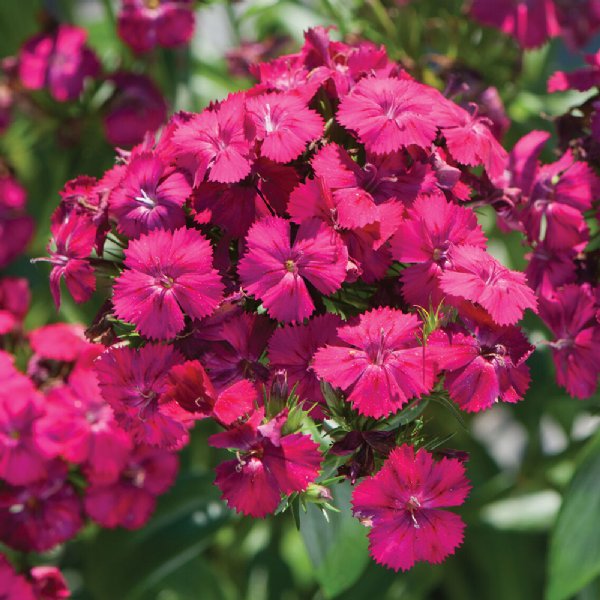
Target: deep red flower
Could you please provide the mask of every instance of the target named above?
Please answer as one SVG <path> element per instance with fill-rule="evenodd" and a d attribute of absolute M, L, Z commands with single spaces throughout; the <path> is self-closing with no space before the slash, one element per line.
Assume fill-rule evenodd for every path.
<path fill-rule="evenodd" d="M 235 449 L 237 453 L 237 459 L 224 462 L 217 466 L 215 483 L 222 493 L 229 506 L 244 514 L 261 518 L 275 511 L 280 502 L 281 494 L 303 491 L 317 478 L 322 460 L 317 444 L 307 435 L 296 433 L 283 436 L 281 430 L 287 418 L 285 411 L 271 421 L 263 424 L 264 411 L 258 410 L 247 422 L 231 430 L 213 435 L 209 438 L 209 442 L 213 447 Z"/>

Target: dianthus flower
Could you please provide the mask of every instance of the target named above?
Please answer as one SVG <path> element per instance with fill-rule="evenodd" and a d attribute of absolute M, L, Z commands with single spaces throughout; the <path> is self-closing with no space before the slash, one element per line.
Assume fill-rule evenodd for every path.
<path fill-rule="evenodd" d="M 445 124 L 443 105 L 446 101 L 441 95 L 437 95 L 434 90 L 414 81 L 389 78 L 380 79 L 368 78 L 360 81 L 354 88 L 351 93 L 342 99 L 337 115 L 338 121 L 348 129 L 357 131 L 359 138 L 368 151 L 378 154 L 390 153 L 413 144 L 427 149 L 436 137 L 438 126 Z"/>
<path fill-rule="evenodd" d="M 142 142 L 146 133 L 155 131 L 165 122 L 167 115 L 167 104 L 159 89 L 149 78 L 144 75 L 125 72 L 119 72 L 111 75 L 109 79 L 116 87 L 113 96 L 109 99 L 104 117 L 104 129 L 106 137 L 111 145 L 123 147 L 130 147 Z"/>
<path fill-rule="evenodd" d="M 64 362 L 75 362 L 84 352 L 94 349 L 94 345 L 90 344 L 85 337 L 83 326 L 76 324 L 56 323 L 54 324 L 46 325 L 29 332 L 28 337 L 31 348 L 35 354 L 42 358 L 52 360 Z M 102 347 L 96 346 L 98 353 Z"/>
<path fill-rule="evenodd" d="M 97 229 L 89 219 L 74 215 L 60 223 L 52 224 L 51 229 L 52 236 L 48 249 L 50 257 L 34 259 L 38 261 L 49 261 L 52 265 L 50 276 L 50 288 L 57 310 L 60 306 L 61 301 L 60 282 L 62 277 L 64 277 L 67 288 L 75 301 L 80 303 L 88 301 L 96 288 L 96 282 L 94 270 L 89 261 L 89 257 L 94 245 Z"/>
<path fill-rule="evenodd" d="M 31 568 L 29 575 L 32 586 L 36 596 L 36 600 L 61 600 L 72 597 L 66 581 L 64 577 L 58 568 L 50 566 L 38 566 Z"/>
<path fill-rule="evenodd" d="M 2 600 L 40 600 L 34 592 L 32 586 L 23 575 L 17 574 L 4 555 L 0 555 L 0 589 L 2 593 Z"/>
<path fill-rule="evenodd" d="M 35 424 L 40 446 L 51 455 L 60 455 L 71 463 L 81 465 L 88 479 L 94 482 L 109 481 L 115 480 L 124 465 L 132 448 L 131 441 L 128 434 L 117 426 L 111 406 L 101 396 L 95 372 L 88 368 L 76 367 L 69 376 L 68 383 L 53 386 L 46 394 L 46 414 Z"/>
<path fill-rule="evenodd" d="M 296 95 L 289 93 L 270 93 L 250 98 L 246 101 L 247 120 L 250 131 L 248 136 L 262 141 L 260 151 L 262 155 L 278 163 L 285 163 L 297 158 L 305 149 L 308 142 L 312 142 L 321 136 L 324 124 L 320 115 L 307 107 L 304 101 Z"/>
<path fill-rule="evenodd" d="M 566 389 L 569 394 L 578 398 L 587 398 L 593 396 L 597 388 L 600 365 L 598 358 L 600 354 L 600 325 L 597 318 L 599 309 L 590 286 L 586 284 L 581 286 L 570 284 L 565 286 L 549 298 L 540 298 L 540 314 L 544 321 L 554 334 L 556 338 L 551 344 L 558 384 Z"/>
<path fill-rule="evenodd" d="M 24 318 L 28 311 L 31 298 L 28 282 L 25 278 L 3 277 L 0 281 L 0 336 L 9 333 L 20 327 Z"/>
<path fill-rule="evenodd" d="M 113 302 L 116 316 L 133 323 L 141 334 L 152 339 L 171 339 L 184 328 L 184 314 L 198 320 L 214 311 L 222 296 L 223 286 L 217 272 L 212 265 L 212 249 L 207 239 L 198 230 L 182 228 L 174 231 L 155 230 L 131 242 L 125 253 L 125 271 L 115 280 Z"/>
<path fill-rule="evenodd" d="M 171 347 L 159 345 L 146 345 L 138 350 L 128 347 L 110 348 L 100 358 L 96 364 L 101 393 L 113 409 L 117 422 L 128 432 L 136 442 L 156 446 L 175 448 L 180 447 L 186 443 L 188 438 L 188 428 L 191 423 L 190 415 L 178 406 L 176 402 L 162 399 L 162 395 L 166 389 L 170 369 L 183 361 L 183 357 Z"/>
<path fill-rule="evenodd" d="M 26 89 L 35 90 L 48 88 L 52 96 L 59 102 L 74 100 L 80 95 L 83 89 L 85 78 L 94 77 L 100 72 L 100 64 L 95 54 L 85 44 L 87 36 L 86 30 L 72 25 L 62 24 L 53 33 L 42 33 L 35 36 L 26 41 L 20 52 L 18 69 L 21 82 Z"/>
<path fill-rule="evenodd" d="M 116 481 L 108 484 L 93 484 L 86 489 L 84 501 L 86 514 L 103 527 L 112 528 L 119 526 L 129 529 L 141 528 L 148 520 L 154 511 L 157 497 L 167 491 L 175 481 L 178 468 L 178 460 L 175 454 L 161 449 L 139 446 L 130 456 L 127 464 Z"/>
<path fill-rule="evenodd" d="M 372 527 L 369 536 L 371 554 L 377 563 L 393 569 L 406 571 L 419 561 L 439 563 L 454 551 L 461 544 L 465 525 L 459 516 L 441 508 L 462 505 L 470 489 L 463 464 L 457 459 L 444 458 L 436 463 L 429 452 L 419 449 L 416 453 L 412 446 L 404 445 L 392 451 L 381 470 L 374 476 L 364 480 L 354 490 L 352 498 L 353 509 L 356 516 Z"/>
<path fill-rule="evenodd" d="M 237 459 L 224 462 L 217 466 L 215 483 L 220 490 L 229 506 L 246 515 L 261 518 L 275 511 L 283 494 L 303 491 L 317 478 L 322 460 L 317 444 L 307 435 L 299 433 L 283 435 L 282 430 L 287 418 L 285 411 L 269 422 L 262 424 L 264 413 L 262 409 L 256 411 L 247 422 L 230 430 L 210 436 L 209 442 L 212 447 L 235 449 L 237 453 Z"/>
<path fill-rule="evenodd" d="M 149 152 L 143 152 L 133 157 L 128 164 L 123 178 L 118 187 L 111 195 L 109 209 L 117 223 L 117 229 L 126 236 L 134 238 L 155 229 L 175 229 L 185 225 L 184 203 L 191 193 L 191 186 L 183 173 L 166 166 L 159 157 Z"/>
<path fill-rule="evenodd" d="M 453 246 L 448 253 L 450 265 L 440 277 L 440 286 L 444 293 L 480 304 L 498 325 L 507 325 L 514 324 L 522 318 L 524 310 L 528 308 L 537 313 L 537 303 L 533 290 L 527 286 L 525 274 L 509 270 L 481 248 L 471 245 Z"/>
<path fill-rule="evenodd" d="M 311 366 L 312 359 L 317 350 L 326 344 L 335 342 L 337 329 L 341 324 L 339 317 L 329 314 L 314 317 L 305 325 L 287 325 L 275 331 L 269 341 L 268 352 L 271 369 L 275 372 L 283 370 L 286 374 L 289 386 L 297 385 L 295 392 L 303 403 L 304 408 L 308 409 L 315 403 L 324 403 L 319 381 Z"/>
<path fill-rule="evenodd" d="M 352 324 L 339 328 L 337 332 L 340 343 L 323 347 L 314 355 L 313 368 L 318 377 L 347 392 L 347 399 L 360 414 L 376 418 L 384 417 L 399 410 L 411 398 L 431 391 L 434 373 L 433 364 L 427 357 L 426 350 L 420 343 L 420 324 L 416 316 L 405 314 L 398 310 L 384 307 L 361 314 L 357 324 Z"/>
<path fill-rule="evenodd" d="M 73 537 L 83 525 L 81 500 L 74 488 L 67 480 L 68 471 L 65 464 L 54 462 L 49 467 L 48 476 L 41 480 L 23 487 L 5 486 L 0 492 L 0 541 L 15 549 L 27 552 L 44 552 Z"/>
<path fill-rule="evenodd" d="M 49 454 L 42 449 L 35 427 L 36 422 L 45 412 L 42 399 L 29 378 L 17 371 L 13 364 L 12 357 L 4 352 L 0 351 L 0 478 L 14 485 L 24 485 L 43 478 L 46 473 Z"/>
<path fill-rule="evenodd" d="M 529 386 L 530 378 L 529 370 L 525 362 L 534 349 L 519 328 L 514 326 L 496 327 L 477 325 L 472 336 L 461 333 L 450 334 L 450 346 L 440 348 L 442 355 L 438 365 L 447 371 L 444 380 L 444 386 L 448 391 L 450 398 L 456 402 L 463 411 L 476 412 L 489 408 L 498 401 L 514 403 L 522 399 Z M 432 342 L 431 352 L 435 354 L 438 349 Z"/>
<path fill-rule="evenodd" d="M 194 184 L 200 183 L 208 171 L 208 181 L 224 183 L 235 183 L 245 178 L 251 172 L 250 145 L 246 138 L 244 129 L 245 103 L 244 95 L 240 93 L 230 96 L 216 107 L 205 109 L 202 113 L 193 115 L 187 122 L 181 123 L 173 135 L 173 141 L 181 151 L 192 153 L 197 162 Z"/>
<path fill-rule="evenodd" d="M 307 287 L 305 280 L 312 284 L 321 294 L 328 295 L 339 289 L 346 276 L 347 254 L 346 247 L 336 232 L 318 219 L 307 220 L 301 224 L 292 245 L 290 238 L 290 223 L 283 218 L 268 217 L 254 224 L 247 236 L 248 253 L 240 260 L 238 271 L 243 285 L 247 291 L 262 301 L 270 316 L 284 322 L 300 321 L 314 313 L 314 304 Z"/>
<path fill-rule="evenodd" d="M 403 269 L 401 275 L 403 296 L 411 303 L 428 309 L 430 305 L 437 306 L 443 299 L 444 295 L 440 288 L 439 278 L 449 264 L 448 253 L 452 246 L 469 245 L 485 249 L 486 240 L 473 211 L 450 202 L 442 197 L 420 197 L 407 212 L 405 218 L 399 225 L 391 242 L 392 256 L 401 263 L 417 263 Z"/>
<path fill-rule="evenodd" d="M 166 48 L 178 47 L 187 44 L 193 35 L 195 23 L 193 8 L 190 0 L 122 0 L 122 6 L 118 16 L 118 32 L 121 39 L 137 53 L 147 52 L 158 46 Z"/>
<path fill-rule="evenodd" d="M 547 39 L 559 35 L 561 31 L 553 0 L 475 0 L 471 7 L 471 15 L 477 20 L 483 24 L 495 27 L 507 34 L 513 36 L 523 48 L 534 48 L 542 45 Z"/>
<path fill-rule="evenodd" d="M 24 250 L 32 235 L 34 227 L 34 222 L 32 218 L 24 214 L 26 199 L 26 192 L 19 182 L 10 176 L 0 176 L 0 268 L 5 267 Z"/>

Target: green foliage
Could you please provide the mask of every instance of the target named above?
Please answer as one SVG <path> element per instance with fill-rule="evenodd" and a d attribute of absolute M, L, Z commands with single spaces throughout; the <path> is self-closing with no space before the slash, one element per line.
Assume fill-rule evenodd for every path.
<path fill-rule="evenodd" d="M 547 600 L 566 600 L 589 584 L 600 575 L 600 431 L 583 451 L 574 477 L 565 495 L 557 521 L 552 533 L 550 548 L 548 570 L 548 581 L 546 595 Z"/>

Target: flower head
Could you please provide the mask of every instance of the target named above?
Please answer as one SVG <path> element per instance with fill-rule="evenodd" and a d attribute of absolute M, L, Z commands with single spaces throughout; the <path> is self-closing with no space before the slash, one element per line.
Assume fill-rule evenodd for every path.
<path fill-rule="evenodd" d="M 198 230 L 182 228 L 174 231 L 155 230 L 131 242 L 125 253 L 125 271 L 115 280 L 113 303 L 117 317 L 135 324 L 140 333 L 152 339 L 171 339 L 184 328 L 184 314 L 196 320 L 206 316 L 215 309 L 222 296 L 223 286 L 217 272 L 212 266 L 212 249 L 207 239 Z"/>
<path fill-rule="evenodd" d="M 465 524 L 460 517 L 441 508 L 462 505 L 470 489 L 463 464 L 457 459 L 444 458 L 439 462 L 434 462 L 431 454 L 422 448 L 416 452 L 412 446 L 404 445 L 393 450 L 382 468 L 375 476 L 365 479 L 354 490 L 352 502 L 355 515 L 373 526 L 369 535 L 371 553 L 376 562 L 392 569 L 407 571 L 419 560 L 437 564 L 451 554 L 462 541 Z"/>

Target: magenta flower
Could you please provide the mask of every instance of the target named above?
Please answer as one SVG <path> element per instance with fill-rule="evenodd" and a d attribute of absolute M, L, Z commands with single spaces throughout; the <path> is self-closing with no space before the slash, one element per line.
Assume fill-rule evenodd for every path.
<path fill-rule="evenodd" d="M 134 156 L 127 166 L 125 174 L 118 187 L 110 196 L 110 209 L 117 222 L 117 229 L 126 236 L 134 238 L 155 229 L 175 229 L 185 225 L 184 203 L 191 193 L 191 187 L 183 173 L 166 166 L 159 157 L 149 152 L 143 152 Z"/>
<path fill-rule="evenodd" d="M 488 118 L 477 116 L 477 105 L 472 105 L 472 114 L 457 106 L 454 107 L 455 113 L 458 123 L 442 130 L 448 148 L 453 158 L 462 164 L 473 166 L 483 165 L 489 177 L 493 179 L 503 174 L 505 164 L 508 154 L 495 138 L 490 127 L 492 123 Z"/>
<path fill-rule="evenodd" d="M 178 47 L 187 44 L 194 33 L 195 21 L 191 0 L 123 0 L 121 9 L 118 15 L 118 32 L 121 39 L 137 53 L 147 52 L 158 46 L 166 48 Z"/>
<path fill-rule="evenodd" d="M 64 24 L 58 26 L 54 32 L 38 34 L 26 41 L 21 50 L 19 58 L 18 71 L 21 82 L 26 89 L 35 90 L 48 88 L 52 96 L 59 102 L 75 100 L 82 92 L 85 79 L 89 77 L 94 77 L 99 73 L 100 64 L 95 54 L 85 45 L 87 34 L 86 29 Z"/>
<path fill-rule="evenodd" d="M 116 315 L 120 318 L 134 323 L 142 335 L 154 339 L 171 339 L 184 328 L 184 314 L 196 320 L 206 316 L 214 310 L 222 297 L 223 285 L 216 270 L 212 266 L 212 249 L 207 239 L 198 230 L 181 228 L 174 231 L 155 230 L 131 242 L 125 253 L 125 271 L 115 280 L 113 302 Z"/>
<path fill-rule="evenodd" d="M 367 150 L 376 154 L 390 153 L 413 144 L 427 149 L 436 137 L 438 128 L 447 120 L 443 118 L 443 103 L 447 102 L 441 95 L 433 94 L 434 90 L 414 81 L 389 78 L 367 78 L 360 81 L 349 94 L 342 99 L 336 118 L 344 127 L 356 131 L 361 142 L 365 144 Z"/>
<path fill-rule="evenodd" d="M 24 487 L 5 486 L 0 492 L 0 541 L 17 550 L 25 552 L 44 552 L 74 537 L 83 525 L 81 500 L 74 488 L 67 480 L 67 468 L 63 463 L 53 462 L 47 477 Z"/>
<path fill-rule="evenodd" d="M 115 84 L 115 91 L 108 103 L 106 113 L 104 117 L 104 132 L 109 143 L 115 146 L 124 147 L 130 147 L 142 142 L 146 133 L 155 131 L 163 124 L 167 117 L 167 104 L 159 89 L 149 78 L 144 75 L 125 72 L 119 72 L 111 75 L 110 80 Z"/>
<path fill-rule="evenodd" d="M 32 218 L 24 214 L 26 199 L 26 191 L 17 180 L 10 176 L 0 176 L 0 268 L 4 267 L 24 251 L 33 233 L 34 223 Z"/>
<path fill-rule="evenodd" d="M 84 502 L 86 515 L 104 527 L 111 528 L 119 526 L 129 529 L 141 528 L 148 520 L 154 511 L 157 497 L 167 491 L 174 483 L 178 468 L 178 460 L 176 454 L 159 449 L 139 446 L 131 455 L 125 468 L 117 481 L 106 485 L 93 484 L 86 489 Z"/>
<path fill-rule="evenodd" d="M 314 141 L 322 135 L 324 123 L 320 115 L 307 107 L 305 102 L 299 96 L 289 93 L 270 93 L 248 98 L 246 105 L 248 127 L 250 131 L 248 137 L 262 141 L 260 152 L 264 156 L 278 163 L 285 163 L 297 158 L 306 148 L 307 143 Z"/>
<path fill-rule="evenodd" d="M 337 329 L 342 323 L 340 318 L 331 314 L 316 316 L 305 325 L 287 325 L 276 330 L 269 341 L 268 352 L 272 372 L 285 371 L 289 387 L 296 385 L 295 392 L 303 402 L 304 408 L 308 409 L 315 403 L 324 403 L 319 381 L 311 366 L 312 359 L 317 350 L 327 344 L 337 342 Z"/>
<path fill-rule="evenodd" d="M 407 212 L 406 217 L 398 226 L 391 244 L 393 258 L 403 263 L 417 263 L 402 270 L 403 294 L 410 303 L 429 308 L 430 304 L 435 307 L 442 301 L 443 295 L 439 286 L 439 277 L 449 264 L 448 253 L 453 245 L 471 245 L 485 250 L 486 240 L 474 212 L 469 209 L 447 201 L 442 197 L 433 196 L 429 198 L 420 197 Z"/>
<path fill-rule="evenodd" d="M 96 288 L 96 282 L 94 270 L 89 261 L 96 237 L 97 229 L 89 219 L 73 214 L 70 218 L 60 223 L 56 223 L 51 226 L 52 237 L 48 246 L 49 258 L 37 258 L 36 261 L 46 261 L 52 263 L 52 269 L 50 275 L 50 288 L 56 308 L 60 307 L 61 299 L 60 280 L 64 277 L 67 288 L 74 300 L 80 304 L 89 300 Z"/>
<path fill-rule="evenodd" d="M 559 35 L 561 31 L 557 18 L 555 6 L 553 0 L 474 0 L 471 9 L 471 15 L 477 20 L 483 24 L 495 27 L 507 34 L 513 36 L 523 48 L 534 48 L 542 45 L 547 39 Z"/>
<path fill-rule="evenodd" d="M 224 462 L 217 466 L 215 482 L 229 506 L 246 515 L 262 518 L 276 510 L 282 495 L 305 490 L 318 476 L 322 458 L 316 443 L 307 435 L 296 433 L 283 436 L 281 430 L 287 418 L 285 411 L 271 421 L 263 424 L 264 411 L 259 410 L 245 423 L 233 429 L 213 435 L 208 439 L 212 447 L 236 449 L 237 459 Z"/>
<path fill-rule="evenodd" d="M 0 281 L 0 335 L 7 334 L 21 327 L 29 308 L 31 297 L 28 281 L 24 278 L 4 277 Z"/>
<path fill-rule="evenodd" d="M 23 575 L 17 574 L 4 555 L 0 555 L 0 589 L 3 593 L 2 600 L 41 600 L 34 591 L 31 585 Z"/>
<path fill-rule="evenodd" d="M 31 568 L 29 574 L 36 596 L 36 600 L 63 600 L 71 597 L 71 593 L 64 577 L 58 568 L 49 566 L 39 566 Z"/>
<path fill-rule="evenodd" d="M 457 459 L 444 458 L 439 462 L 434 462 L 431 454 L 423 449 L 415 452 L 412 446 L 404 445 L 393 450 L 379 472 L 360 483 L 354 491 L 352 498 L 354 514 L 372 527 L 369 537 L 371 554 L 376 562 L 397 571 L 410 569 L 416 562 L 422 561 L 437 564 L 453 553 L 463 540 L 464 524 L 460 516 L 440 508 L 462 505 L 470 489 L 463 464 Z"/>
<path fill-rule="evenodd" d="M 588 284 L 580 285 L 568 284 L 558 291 L 550 298 L 540 298 L 540 315 L 557 338 L 551 343 L 558 384 L 566 389 L 570 395 L 582 399 L 592 397 L 597 389 L 600 366 L 598 359 L 600 355 L 600 310 L 592 290 Z"/>
<path fill-rule="evenodd" d="M 290 222 L 278 217 L 266 217 L 252 226 L 246 239 L 248 251 L 240 261 L 238 270 L 242 283 L 248 292 L 262 301 L 270 316 L 284 322 L 299 322 L 313 313 L 314 307 L 305 280 L 312 284 L 321 294 L 328 295 L 339 289 L 346 276 L 347 249 L 337 233 L 320 220 L 312 219 L 301 223 L 292 245 L 290 238 Z"/>
<path fill-rule="evenodd" d="M 51 454 L 45 451 L 35 428 L 36 421 L 45 413 L 43 401 L 30 379 L 15 369 L 11 356 L 0 350 L 0 478 L 14 485 L 25 485 L 41 479 L 46 475 L 48 461 Z"/>
<path fill-rule="evenodd" d="M 109 348 L 96 363 L 96 368 L 102 395 L 113 409 L 116 420 L 132 437 L 137 443 L 166 448 L 180 448 L 188 441 L 188 429 L 192 421 L 190 414 L 178 406 L 176 402 L 163 396 L 168 384 L 168 374 L 174 366 L 183 362 L 183 357 L 170 346 L 154 345 L 147 345 L 137 350 L 129 347 Z"/>
<path fill-rule="evenodd" d="M 470 412 L 477 412 L 491 407 L 494 403 L 501 401 L 513 403 L 522 400 L 529 386 L 530 378 L 529 370 L 525 362 L 534 349 L 520 329 L 514 326 L 491 328 L 484 326 L 476 326 L 473 337 L 459 333 L 450 335 L 450 344 L 443 343 L 439 348 L 432 339 L 431 353 L 441 352 L 438 366 L 447 371 L 444 380 L 444 386 L 448 391 L 451 399 L 455 401 L 461 409 Z"/>
<path fill-rule="evenodd" d="M 229 97 L 215 108 L 206 109 L 202 113 L 193 115 L 187 122 L 182 122 L 174 133 L 173 140 L 182 152 L 191 153 L 196 157 L 197 166 L 194 182 L 195 186 L 202 181 L 209 170 L 208 180 L 223 183 L 235 183 L 246 177 L 251 172 L 250 145 L 246 138 L 244 130 L 245 98 L 241 93 Z"/>
<path fill-rule="evenodd" d="M 60 455 L 71 463 L 81 465 L 88 479 L 93 482 L 114 481 L 124 466 L 132 448 L 131 440 L 128 434 L 117 426 L 112 409 L 101 396 L 96 374 L 88 368 L 75 368 L 70 375 L 67 384 L 53 386 L 46 394 L 46 414 L 35 424 L 41 447 L 49 454 L 55 456 Z"/>
<path fill-rule="evenodd" d="M 314 357 L 313 368 L 318 377 L 348 393 L 347 399 L 360 414 L 376 418 L 384 417 L 399 410 L 411 398 L 431 391 L 434 377 L 433 362 L 427 359 L 426 350 L 420 343 L 420 323 L 415 315 L 407 315 L 398 310 L 382 307 L 362 314 L 357 324 L 342 326 L 337 333 L 341 343 L 327 346 L 318 350 Z"/>
<path fill-rule="evenodd" d="M 450 265 L 440 277 L 440 283 L 442 291 L 453 296 L 477 303 L 483 307 L 498 325 L 513 325 L 522 318 L 524 310 L 528 308 L 537 313 L 537 303 L 533 290 L 527 286 L 525 274 L 509 270 L 481 248 L 470 245 L 452 247 L 448 254 Z"/>
<path fill-rule="evenodd" d="M 95 346 L 89 343 L 85 337 L 84 327 L 76 324 L 58 323 L 46 325 L 29 332 L 28 337 L 31 348 L 37 356 L 46 359 L 63 362 L 74 362 L 84 353 L 89 350 L 101 348 L 103 346 Z"/>

